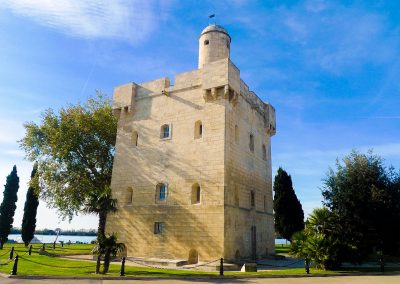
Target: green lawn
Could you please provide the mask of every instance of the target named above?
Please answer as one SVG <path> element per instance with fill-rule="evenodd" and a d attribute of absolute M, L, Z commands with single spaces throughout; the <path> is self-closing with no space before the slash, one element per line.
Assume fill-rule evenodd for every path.
<path fill-rule="evenodd" d="M 62 248 L 60 244 L 57 244 L 55 249 L 53 249 L 53 244 L 45 244 L 46 252 L 50 254 L 57 255 L 80 255 L 91 254 L 91 251 L 95 245 L 91 244 L 70 244 L 72 245 L 65 244 Z M 3 252 L 0 251 L 0 255 L 6 251 L 6 250 L 10 250 L 13 245 L 15 250 L 19 254 L 24 253 L 28 251 L 29 247 L 30 246 L 26 247 L 22 244 L 16 244 L 6 243 L 3 248 Z M 37 253 L 42 246 L 42 244 L 32 244 L 32 251 Z"/>
<path fill-rule="evenodd" d="M 286 245 L 287 244 L 278 244 L 276 245 L 275 246 L 275 253 L 278 254 L 282 254 L 287 255 L 289 252 L 290 248 L 290 244 Z"/>
<path fill-rule="evenodd" d="M 60 276 L 105 276 L 103 275 L 94 275 L 95 263 L 91 262 L 72 260 L 60 258 L 55 255 L 76 254 L 89 254 L 94 245 L 76 244 L 62 247 L 57 245 L 54 251 L 51 245 L 46 245 L 48 255 L 39 255 L 38 251 L 41 245 L 34 245 L 31 257 L 27 253 L 28 249 L 20 244 L 6 244 L 0 252 L 0 272 L 8 274 L 12 271 L 13 261 L 9 261 L 9 251 L 12 245 L 15 247 L 15 251 L 20 257 L 18 265 L 18 275 L 37 275 Z M 203 272 L 188 270 L 158 269 L 153 268 L 125 266 L 125 272 L 127 276 L 157 276 L 168 277 L 185 276 L 208 277 L 218 277 L 218 272 Z M 288 268 L 286 269 L 279 269 L 254 273 L 229 272 L 225 272 L 225 276 L 256 276 L 279 275 L 292 275 L 305 274 L 304 268 Z M 379 268 L 361 268 L 359 269 L 343 269 L 339 271 L 327 271 L 311 269 L 311 274 L 332 274 L 355 273 L 364 273 L 379 272 Z M 119 276 L 120 264 L 111 264 L 108 276 Z M 393 269 L 386 269 L 386 271 L 393 271 Z M 400 271 L 399 267 L 396 271 Z"/>
<path fill-rule="evenodd" d="M 62 247 L 58 244 L 54 250 L 51 244 L 46 244 L 46 251 L 49 255 L 39 255 L 38 252 L 41 246 L 40 244 L 33 245 L 32 254 L 30 257 L 27 253 L 29 248 L 25 248 L 23 244 L 8 244 L 8 242 L 0 252 L 0 272 L 8 274 L 12 271 L 13 261 L 9 261 L 10 249 L 14 245 L 14 252 L 20 256 L 18 264 L 18 275 L 27 275 L 80 276 L 104 276 L 102 275 L 95 275 L 95 262 L 89 262 L 65 259 L 57 257 L 57 255 L 70 255 L 89 254 L 94 245 L 78 244 L 65 245 Z M 217 272 L 210 273 L 187 270 L 162 269 L 125 266 L 125 272 L 127 276 L 162 276 L 166 277 L 183 275 L 186 276 L 218 276 Z M 111 264 L 109 271 L 108 276 L 119 276 L 120 264 Z"/>

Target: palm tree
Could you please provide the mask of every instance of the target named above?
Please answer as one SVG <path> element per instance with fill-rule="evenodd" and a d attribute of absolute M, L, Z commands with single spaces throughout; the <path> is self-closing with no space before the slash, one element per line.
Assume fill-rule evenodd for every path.
<path fill-rule="evenodd" d="M 97 258 L 96 273 L 98 273 L 100 266 L 100 259 L 104 254 L 104 263 L 103 272 L 104 274 L 108 272 L 110 263 L 111 256 L 115 256 L 123 252 L 126 248 L 125 244 L 123 243 L 118 243 L 117 240 L 117 236 L 114 232 L 110 235 L 101 237 L 96 246 L 92 251 L 95 254 L 97 254 Z"/>
<path fill-rule="evenodd" d="M 105 230 L 107 215 L 110 212 L 116 212 L 117 208 L 117 200 L 112 198 L 111 191 L 111 187 L 106 187 L 106 189 L 103 193 L 99 194 L 94 193 L 90 195 L 89 201 L 84 208 L 84 213 L 94 213 L 98 215 L 99 219 L 97 237 L 97 242 L 98 246 L 97 253 L 96 274 L 100 274 L 101 256 L 105 253 L 102 249 L 102 244 L 105 239 Z"/>
<path fill-rule="evenodd" d="M 331 232 L 333 228 L 332 227 L 332 221 L 333 216 L 331 212 L 325 207 L 321 208 L 315 208 L 307 220 L 308 229 L 311 229 L 316 232 L 319 233 L 325 234 Z"/>
<path fill-rule="evenodd" d="M 98 234 L 98 239 L 105 235 L 105 230 L 107 215 L 110 212 L 117 212 L 117 200 L 112 198 L 111 191 L 110 187 L 107 187 L 104 192 L 100 194 L 93 192 L 91 195 L 87 204 L 85 204 L 84 211 L 86 213 L 94 213 L 99 215 Z"/>

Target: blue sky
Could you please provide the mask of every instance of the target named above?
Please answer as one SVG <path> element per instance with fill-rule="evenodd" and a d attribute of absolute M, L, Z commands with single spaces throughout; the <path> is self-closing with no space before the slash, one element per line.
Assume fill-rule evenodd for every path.
<path fill-rule="evenodd" d="M 385 158 L 386 164 L 400 169 L 400 4 L 396 1 L 217 1 L 96 1 L 60 0 L 56 1 L 0 0 L 0 177 L 4 184 L 7 175 L 16 163 L 21 177 L 18 205 L 14 225 L 20 226 L 28 179 L 32 165 L 24 160 L 16 142 L 24 133 L 22 125 L 23 121 L 39 121 L 41 112 L 50 107 L 55 109 L 84 100 L 98 89 L 112 96 L 113 87 L 128 82 L 141 82 L 167 76 L 173 79 L 175 74 L 197 68 L 198 38 L 201 31 L 208 23 L 207 15 L 215 13 L 217 23 L 223 25 L 232 37 L 231 58 L 241 71 L 241 78 L 265 101 L 271 102 L 277 110 L 277 134 L 272 139 L 273 175 L 279 165 L 291 173 L 295 189 L 306 213 L 321 205 L 320 188 L 329 166 L 334 166 L 336 157 L 341 158 L 355 148 L 365 152 L 370 149 Z M 93 216 L 75 218 L 72 223 L 58 221 L 56 211 L 47 209 L 43 201 L 39 207 L 37 227 L 95 228 L 98 220 Z"/>

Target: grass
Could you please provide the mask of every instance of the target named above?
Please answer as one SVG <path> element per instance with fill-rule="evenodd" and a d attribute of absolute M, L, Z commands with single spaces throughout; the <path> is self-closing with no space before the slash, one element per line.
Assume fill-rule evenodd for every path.
<path fill-rule="evenodd" d="M 280 254 L 287 255 L 289 253 L 290 249 L 290 244 L 286 245 L 287 244 L 278 244 L 276 245 L 275 246 L 275 253 L 279 255 Z"/>
<path fill-rule="evenodd" d="M 91 254 L 91 251 L 95 245 L 91 244 L 72 244 L 70 245 L 66 244 L 62 247 L 58 243 L 55 249 L 53 249 L 53 244 L 45 244 L 46 252 L 52 255 L 84 255 Z M 13 245 L 14 249 L 19 254 L 24 253 L 28 251 L 29 247 L 30 246 L 26 247 L 22 244 L 18 244 L 6 243 L 4 246 L 3 251 L 10 250 Z M 32 244 L 32 251 L 37 253 L 42 246 L 42 244 Z M 0 256 L 2 253 L 0 250 Z"/>
<path fill-rule="evenodd" d="M 39 255 L 38 252 L 41 245 L 37 244 L 33 245 L 32 256 L 27 256 L 28 249 L 20 244 L 6 244 L 0 252 L 0 273 L 8 274 L 12 271 L 13 261 L 9 261 L 9 252 L 12 245 L 20 257 L 18 265 L 18 275 L 74 276 L 91 276 L 96 277 L 105 275 L 94 275 L 95 267 L 95 262 L 89 262 L 66 259 L 58 257 L 60 255 L 70 255 L 89 254 L 94 245 L 81 244 L 67 245 L 63 248 L 59 245 L 53 250 L 51 245 L 46 245 L 46 250 L 49 255 Z M 189 270 L 159 269 L 153 268 L 125 266 L 125 272 L 126 276 L 169 277 L 189 276 L 198 277 L 218 277 L 218 272 L 205 272 Z M 285 275 L 294 275 L 305 274 L 304 268 L 287 268 L 283 269 L 277 269 L 266 271 L 241 273 L 243 272 L 225 272 L 225 276 L 252 276 Z M 327 274 L 338 275 L 346 273 L 366 273 L 379 272 L 379 268 L 349 268 L 336 271 L 327 271 L 310 268 L 311 274 Z M 111 264 L 109 273 L 106 276 L 119 276 L 120 264 Z M 288 250 L 287 246 L 277 245 L 277 253 L 284 253 Z M 400 271 L 400 268 L 394 269 L 387 268 L 385 271 Z"/>
<path fill-rule="evenodd" d="M 22 244 L 9 244 L 8 242 L 0 252 L 0 272 L 6 274 L 10 274 L 13 266 L 13 261 L 9 261 L 10 249 L 14 245 L 14 258 L 17 254 L 20 256 L 18 264 L 18 270 L 17 275 L 37 275 L 60 276 L 105 276 L 94 274 L 95 270 L 95 262 L 90 262 L 65 259 L 57 256 L 64 255 L 69 255 L 90 254 L 94 245 L 82 244 L 74 244 L 61 246 L 57 245 L 55 250 L 52 248 L 52 244 L 46 244 L 46 249 L 47 255 L 38 255 L 41 244 L 34 244 L 32 248 L 32 254 L 30 257 L 27 253 L 30 247 L 26 247 Z M 165 277 L 180 276 L 206 276 L 210 277 L 219 275 L 217 272 L 203 272 L 186 270 L 161 269 L 142 267 L 125 266 L 125 274 L 128 276 L 161 276 Z M 119 276 L 120 264 L 111 264 L 107 276 Z"/>

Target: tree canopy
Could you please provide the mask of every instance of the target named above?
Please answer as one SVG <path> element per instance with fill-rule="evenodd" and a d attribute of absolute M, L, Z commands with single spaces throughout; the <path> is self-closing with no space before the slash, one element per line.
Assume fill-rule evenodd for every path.
<path fill-rule="evenodd" d="M 71 105 L 56 112 L 50 108 L 43 113 L 40 123 L 29 122 L 24 124 L 26 132 L 25 137 L 20 141 L 20 145 L 25 151 L 27 159 L 38 162 L 38 168 L 40 192 L 40 197 L 45 200 L 50 207 L 57 209 L 61 216 L 70 218 L 79 212 L 99 213 L 92 210 L 94 199 L 98 196 L 110 196 L 110 186 L 117 128 L 117 120 L 113 115 L 110 101 L 99 93 L 96 97 L 88 99 L 84 104 Z"/>
<path fill-rule="evenodd" d="M 331 169 L 325 179 L 322 194 L 324 198 L 324 203 L 336 217 L 336 222 L 341 224 L 341 234 L 346 237 L 346 241 L 356 247 L 356 251 L 360 260 L 361 260 L 374 249 L 381 250 L 385 253 L 392 254 L 400 252 L 400 175 L 395 172 L 393 168 L 386 168 L 383 164 L 382 158 L 373 154 L 371 150 L 366 155 L 353 150 L 349 155 L 343 158 L 342 162 L 337 161 L 335 171 Z"/>
<path fill-rule="evenodd" d="M 2 250 L 4 242 L 7 242 L 8 238 L 14 219 L 14 215 L 16 208 L 17 197 L 17 193 L 19 188 L 19 178 L 17 174 L 17 169 L 15 165 L 14 165 L 13 169 L 7 177 L 5 188 L 3 194 L 3 200 L 0 206 L 0 247 Z"/>
<path fill-rule="evenodd" d="M 21 233 L 22 240 L 24 241 L 25 246 L 27 246 L 33 238 L 36 226 L 36 221 L 37 209 L 39 204 L 38 195 L 39 191 L 38 184 L 37 169 L 37 165 L 35 162 L 31 175 L 30 185 L 27 191 L 25 204 L 24 207 L 24 213 L 22 222 Z"/>
<path fill-rule="evenodd" d="M 279 168 L 276 176 L 274 182 L 274 201 L 275 223 L 275 228 L 276 232 L 286 239 L 291 240 L 292 235 L 296 232 L 303 230 L 304 226 L 304 213 L 300 202 L 297 197 L 293 188 L 291 177 L 288 173 L 281 168 Z"/>

